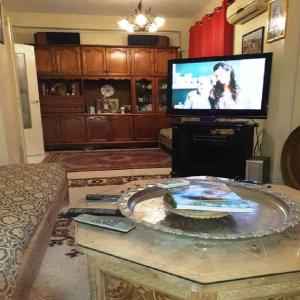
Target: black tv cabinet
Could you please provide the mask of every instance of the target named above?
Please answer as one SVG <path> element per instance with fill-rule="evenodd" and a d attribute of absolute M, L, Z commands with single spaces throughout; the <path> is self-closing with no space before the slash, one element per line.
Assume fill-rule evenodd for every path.
<path fill-rule="evenodd" d="M 174 177 L 202 175 L 245 179 L 246 160 L 252 156 L 253 148 L 253 140 L 255 124 L 227 122 L 199 122 L 195 123 L 189 122 L 176 124 L 173 126 L 172 149 L 173 147 L 172 158 L 172 176 Z"/>

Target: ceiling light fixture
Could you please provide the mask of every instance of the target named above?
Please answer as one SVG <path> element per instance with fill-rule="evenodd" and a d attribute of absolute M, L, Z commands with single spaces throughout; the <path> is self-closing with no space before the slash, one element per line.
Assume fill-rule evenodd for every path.
<path fill-rule="evenodd" d="M 118 25 L 123 29 L 129 32 L 138 32 L 142 31 L 155 32 L 159 29 L 159 27 L 163 26 L 165 22 L 165 19 L 161 17 L 155 17 L 151 16 L 150 11 L 151 11 L 151 7 L 144 13 L 142 10 L 142 0 L 140 0 L 137 9 L 134 10 L 134 14 L 133 14 L 126 19 L 124 19 L 118 22 Z"/>

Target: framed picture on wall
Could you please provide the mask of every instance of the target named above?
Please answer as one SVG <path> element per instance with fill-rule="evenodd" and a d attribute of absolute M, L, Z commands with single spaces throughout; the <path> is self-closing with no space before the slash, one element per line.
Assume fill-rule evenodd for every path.
<path fill-rule="evenodd" d="M 263 53 L 264 35 L 264 27 L 260 27 L 242 36 L 242 54 L 248 54 L 259 53 Z"/>
<path fill-rule="evenodd" d="M 2 9 L 2 1 L 0 0 L 0 43 L 4 44 L 4 39 L 3 24 Z"/>
<path fill-rule="evenodd" d="M 267 38 L 267 42 L 271 42 L 285 37 L 286 31 L 287 10 L 288 4 L 288 0 L 272 0 L 268 2 L 268 19 Z"/>

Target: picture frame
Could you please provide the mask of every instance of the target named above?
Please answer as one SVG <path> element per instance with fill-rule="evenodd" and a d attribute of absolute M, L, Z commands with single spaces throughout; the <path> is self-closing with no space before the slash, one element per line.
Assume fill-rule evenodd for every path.
<path fill-rule="evenodd" d="M 109 104 L 110 110 L 113 113 L 117 113 L 119 110 L 119 99 L 117 98 L 111 98 L 107 99 L 107 100 Z"/>
<path fill-rule="evenodd" d="M 268 19 L 267 38 L 267 42 L 271 42 L 284 38 L 286 34 L 286 26 L 287 16 L 288 4 L 288 0 L 272 0 L 268 2 Z"/>
<path fill-rule="evenodd" d="M 3 22 L 2 7 L 2 1 L 0 0 L 0 43 L 3 44 L 4 44 L 4 37 Z"/>
<path fill-rule="evenodd" d="M 242 54 L 248 54 L 263 53 L 264 37 L 264 26 L 262 26 L 242 36 Z"/>

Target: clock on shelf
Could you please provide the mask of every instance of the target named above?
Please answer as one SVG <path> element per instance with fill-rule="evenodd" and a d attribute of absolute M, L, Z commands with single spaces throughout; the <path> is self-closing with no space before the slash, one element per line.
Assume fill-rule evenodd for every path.
<path fill-rule="evenodd" d="M 115 91 L 113 86 L 106 84 L 107 85 L 103 85 L 100 90 L 100 91 L 104 98 L 107 98 L 113 95 Z"/>

